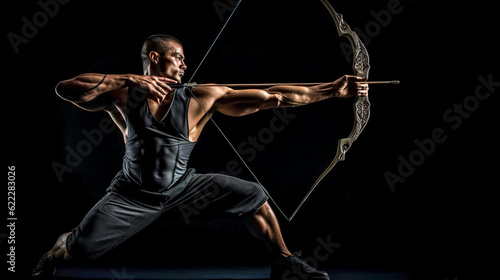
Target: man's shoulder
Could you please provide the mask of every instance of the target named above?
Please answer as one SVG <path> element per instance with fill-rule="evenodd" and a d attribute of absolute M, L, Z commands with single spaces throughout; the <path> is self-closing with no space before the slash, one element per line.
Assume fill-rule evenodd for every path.
<path fill-rule="evenodd" d="M 209 99 L 217 100 L 223 97 L 232 90 L 231 88 L 224 86 L 220 86 L 216 84 L 201 84 L 196 87 L 192 89 L 193 94 L 198 98 Z"/>

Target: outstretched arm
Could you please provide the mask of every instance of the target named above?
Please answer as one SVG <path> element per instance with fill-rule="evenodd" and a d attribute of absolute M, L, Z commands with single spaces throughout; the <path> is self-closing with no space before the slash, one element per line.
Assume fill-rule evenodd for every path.
<path fill-rule="evenodd" d="M 363 83 L 362 77 L 350 76 L 346 75 L 331 83 L 326 83 L 308 87 L 300 86 L 274 86 L 263 90 L 251 89 L 244 90 L 220 89 L 219 97 L 214 104 L 213 109 L 227 115 L 236 116 L 240 116 L 250 114 L 260 110 L 281 107 L 295 107 L 309 104 L 333 97 L 344 98 L 368 94 L 368 85 Z"/>

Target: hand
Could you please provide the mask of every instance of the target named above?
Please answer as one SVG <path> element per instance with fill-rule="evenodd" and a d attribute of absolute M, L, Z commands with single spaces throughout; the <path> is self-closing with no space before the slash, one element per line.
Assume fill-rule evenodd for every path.
<path fill-rule="evenodd" d="M 369 87 L 367 83 L 364 83 L 364 79 L 362 77 L 346 75 L 333 82 L 333 88 L 336 92 L 336 96 L 342 98 L 352 97 L 357 96 L 368 96 Z"/>
<path fill-rule="evenodd" d="M 153 95 L 156 100 L 160 103 L 163 101 L 168 94 L 173 92 L 172 88 L 168 86 L 169 83 L 173 84 L 177 83 L 177 81 L 169 78 L 157 76 L 147 75 L 130 75 L 129 79 L 129 87 L 133 87 L 145 92 Z"/>

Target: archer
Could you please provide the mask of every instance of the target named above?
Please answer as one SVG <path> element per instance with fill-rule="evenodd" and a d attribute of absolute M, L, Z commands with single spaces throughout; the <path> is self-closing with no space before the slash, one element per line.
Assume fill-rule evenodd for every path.
<path fill-rule="evenodd" d="M 268 196 L 258 184 L 229 176 L 217 174 L 199 174 L 187 165 L 190 154 L 210 116 L 216 112 L 231 116 L 243 116 L 263 110 L 280 107 L 300 106 L 334 97 L 341 98 L 368 95 L 368 85 L 357 76 L 344 76 L 333 82 L 311 86 L 272 86 L 266 89 L 246 89 L 238 90 L 223 86 L 201 86 L 191 89 L 181 87 L 173 89 L 168 84 L 180 84 L 187 68 L 182 45 L 177 39 L 166 35 L 155 35 L 146 39 L 141 52 L 144 75 L 125 74 L 121 75 L 85 74 L 60 82 L 56 87 L 57 94 L 62 98 L 88 111 L 107 111 L 123 133 L 126 144 L 122 170 L 116 175 L 104 196 L 75 229 L 60 236 L 52 249 L 45 254 L 33 272 L 34 279 L 49 279 L 55 266 L 63 260 L 78 259 L 94 259 L 109 251 L 153 222 L 166 212 L 196 204 L 199 198 L 208 199 L 197 195 L 211 188 L 217 188 L 217 196 L 209 196 L 209 202 L 202 212 L 205 216 L 224 215 L 242 217 L 251 233 L 265 242 L 273 257 L 271 279 L 282 279 L 283 275 L 297 276 L 301 279 L 329 279 L 329 275 L 310 266 L 287 249 L 276 217 L 268 202 Z"/>

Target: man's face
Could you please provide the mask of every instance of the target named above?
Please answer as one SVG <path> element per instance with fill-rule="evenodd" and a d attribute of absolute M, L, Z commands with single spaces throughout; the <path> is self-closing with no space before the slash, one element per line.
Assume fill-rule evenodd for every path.
<path fill-rule="evenodd" d="M 159 69 L 159 75 L 173 79 L 181 83 L 181 80 L 184 75 L 185 71 L 187 67 L 184 62 L 184 56 L 183 49 L 181 45 L 175 42 L 169 42 L 169 48 L 161 58 L 160 56 L 160 60 L 158 64 Z"/>

